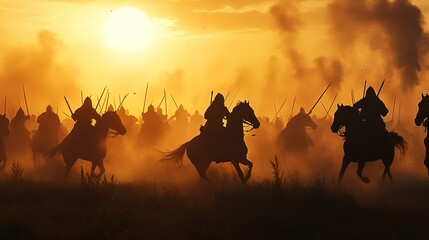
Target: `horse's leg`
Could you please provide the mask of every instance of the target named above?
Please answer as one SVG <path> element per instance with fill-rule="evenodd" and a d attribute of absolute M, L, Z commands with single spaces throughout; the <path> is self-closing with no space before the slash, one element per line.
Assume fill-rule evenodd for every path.
<path fill-rule="evenodd" d="M 92 165 L 91 166 L 91 175 L 93 178 L 95 171 L 95 169 L 98 164 L 96 163 L 93 162 L 95 161 L 91 161 Z"/>
<path fill-rule="evenodd" d="M 211 160 L 205 159 L 207 158 L 203 158 L 198 161 L 194 161 L 194 159 L 191 159 L 191 161 L 194 165 L 196 168 L 199 174 L 201 179 L 205 180 L 210 183 L 210 181 L 207 177 L 206 174 L 207 170 L 211 163 Z"/>
<path fill-rule="evenodd" d="M 366 163 L 366 162 L 361 160 L 361 161 L 358 162 L 358 165 L 357 174 L 361 180 L 365 183 L 369 183 L 370 181 L 370 179 L 369 178 L 362 175 L 363 169 Z"/>
<path fill-rule="evenodd" d="M 247 159 L 241 160 L 240 159 L 239 163 L 243 164 L 249 167 L 247 175 L 244 178 L 244 182 L 246 182 L 250 179 L 251 175 L 251 172 L 253 167 L 253 163 L 246 158 Z"/>
<path fill-rule="evenodd" d="M 426 153 L 424 163 L 428 171 L 428 176 L 429 174 L 429 140 L 427 136 L 424 141 L 426 149 Z M 428 133 L 429 135 L 429 132 Z"/>
<path fill-rule="evenodd" d="M 242 171 L 239 165 L 239 162 L 237 161 L 231 161 L 231 162 L 235 168 L 238 174 L 240 179 L 241 179 L 242 183 L 245 184 L 247 180 L 245 179 Z"/>
<path fill-rule="evenodd" d="M 98 164 L 98 165 L 100 172 L 100 176 L 101 176 L 105 173 L 105 169 L 104 164 L 102 159 Z"/>
<path fill-rule="evenodd" d="M 351 162 L 350 158 L 346 155 L 344 155 L 341 169 L 340 170 L 338 181 L 338 183 L 336 184 L 340 185 L 342 181 L 346 169 Z"/>

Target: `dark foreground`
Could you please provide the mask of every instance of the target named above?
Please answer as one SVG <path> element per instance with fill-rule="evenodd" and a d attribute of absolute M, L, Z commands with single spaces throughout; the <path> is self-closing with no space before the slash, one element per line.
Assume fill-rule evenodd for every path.
<path fill-rule="evenodd" d="M 406 186 L 392 193 L 386 192 L 380 199 L 368 202 L 356 199 L 345 186 L 341 188 L 326 185 L 322 180 L 309 184 L 304 184 L 296 179 L 284 180 L 280 177 L 258 183 L 251 183 L 245 187 L 237 183 L 232 186 L 214 186 L 198 182 L 192 186 L 160 186 L 149 182 L 118 183 L 111 179 L 90 179 L 86 176 L 74 182 L 58 183 L 45 183 L 22 179 L 3 179 L 0 183 L 0 239 L 201 239 L 427 239 L 429 235 L 429 199 L 428 194 L 409 190 Z"/>

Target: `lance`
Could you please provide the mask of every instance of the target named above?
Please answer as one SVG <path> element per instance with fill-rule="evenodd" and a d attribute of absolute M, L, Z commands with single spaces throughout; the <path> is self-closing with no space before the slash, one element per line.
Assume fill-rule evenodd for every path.
<path fill-rule="evenodd" d="M 337 98 L 338 92 L 337 92 L 333 100 L 330 105 L 329 110 L 328 108 L 328 113 L 329 113 L 332 107 L 334 102 L 335 102 L 336 98 Z"/>
<path fill-rule="evenodd" d="M 168 116 L 167 107 L 167 100 L 165 88 L 164 87 L 164 92 L 165 106 L 165 116 Z"/>
<path fill-rule="evenodd" d="M 322 101 L 321 104 L 324 109 L 326 113 L 326 116 L 329 116 L 329 112 L 328 111 Z"/>
<path fill-rule="evenodd" d="M 68 101 L 66 97 L 64 96 L 65 101 L 70 111 L 71 115 L 73 115 L 73 112 Z"/>
<path fill-rule="evenodd" d="M 107 97 L 109 93 L 109 88 L 106 93 L 105 97 L 100 108 L 100 113 L 99 111 L 100 115 L 103 111 L 104 107 L 106 103 Z"/>
<path fill-rule="evenodd" d="M 211 105 L 213 101 L 213 91 L 211 91 L 210 104 Z"/>
<path fill-rule="evenodd" d="M 228 92 L 225 98 L 225 103 L 228 98 L 230 94 L 230 92 Z"/>
<path fill-rule="evenodd" d="M 105 88 L 104 88 L 100 97 L 98 100 L 97 104 L 95 108 L 96 111 L 100 103 L 100 101 L 102 98 L 107 87 L 106 85 Z"/>
<path fill-rule="evenodd" d="M 81 95 L 81 105 L 83 105 L 83 94 L 82 89 L 80 93 Z"/>
<path fill-rule="evenodd" d="M 5 95 L 4 108 L 4 113 L 6 117 L 6 115 L 7 109 L 6 111 L 7 107 L 7 99 Z"/>
<path fill-rule="evenodd" d="M 394 97 L 393 111 L 392 114 L 392 123 L 394 120 L 395 111 L 396 99 L 396 94 Z"/>
<path fill-rule="evenodd" d="M 57 105 L 56 109 L 56 113 L 58 116 L 58 109 L 59 109 Z"/>
<path fill-rule="evenodd" d="M 143 113 L 145 111 L 146 99 L 147 98 L 148 86 L 149 83 L 147 82 L 145 93 L 144 101 L 143 106 Z"/>
<path fill-rule="evenodd" d="M 310 115 L 311 114 L 313 109 L 314 109 L 317 104 L 321 99 L 330 86 L 332 82 L 328 84 L 328 85 L 323 92 L 316 102 L 310 110 L 307 115 Z"/>
<path fill-rule="evenodd" d="M 293 104 L 291 110 L 290 116 L 289 119 L 293 117 L 292 116 L 295 104 L 296 100 L 296 95 L 294 98 Z"/>
<path fill-rule="evenodd" d="M 164 100 L 165 96 L 166 95 L 164 95 L 157 107 L 157 108 L 161 108 L 160 107 Z"/>
<path fill-rule="evenodd" d="M 352 88 L 351 93 L 351 97 L 353 106 L 355 103 L 354 92 Z"/>
<path fill-rule="evenodd" d="M 281 105 L 278 111 L 277 110 L 275 116 L 271 122 L 275 120 L 283 107 L 287 99 L 286 97 L 285 99 Z"/>
<path fill-rule="evenodd" d="M 384 85 L 385 81 L 385 79 L 383 79 L 383 81 L 378 91 L 377 96 L 378 97 Z"/>
<path fill-rule="evenodd" d="M 277 113 L 277 111 L 276 104 L 274 104 L 275 116 Z"/>
<path fill-rule="evenodd" d="M 172 94 L 170 94 L 171 97 L 177 109 L 179 108 Z"/>
<path fill-rule="evenodd" d="M 120 103 L 120 105 L 119 105 L 117 110 L 119 110 L 119 109 L 123 104 L 124 100 L 126 99 L 129 94 L 128 92 L 124 97 Z"/>
<path fill-rule="evenodd" d="M 399 107 L 398 120 L 398 124 L 400 122 L 401 112 L 401 100 L 399 103 Z"/>
<path fill-rule="evenodd" d="M 108 91 L 107 94 L 107 99 L 105 108 L 105 112 L 107 112 L 109 103 L 110 91 Z"/>
<path fill-rule="evenodd" d="M 29 115 L 29 111 L 28 106 L 26 95 L 25 87 L 23 85 L 23 89 L 24 99 L 26 107 L 27 115 Z"/>
<path fill-rule="evenodd" d="M 228 105 L 228 110 L 230 108 L 233 103 L 241 88 L 241 86 L 237 91 L 235 95 L 234 96 L 234 97 L 231 102 L 229 106 Z"/>
<path fill-rule="evenodd" d="M 71 118 L 71 116 L 64 112 L 62 113 L 69 118 Z"/>
<path fill-rule="evenodd" d="M 18 100 L 19 108 L 21 108 L 21 105 L 20 100 L 18 95 Z"/>
<path fill-rule="evenodd" d="M 365 80 L 364 84 L 363 93 L 363 97 L 362 98 L 366 97 L 365 96 L 366 88 L 367 80 Z"/>

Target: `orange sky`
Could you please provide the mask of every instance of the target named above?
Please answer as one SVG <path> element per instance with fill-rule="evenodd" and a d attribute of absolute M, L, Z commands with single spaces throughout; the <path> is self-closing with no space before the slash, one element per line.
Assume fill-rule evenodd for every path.
<path fill-rule="evenodd" d="M 345 52 L 332 39 L 331 24 L 333 12 L 330 16 L 327 6 L 335 0 L 290 1 L 290 11 L 298 17 L 296 34 L 284 33 L 278 30 L 271 9 L 279 1 L 251 0 L 170 0 L 136 1 L 117 0 L 107 1 L 84 0 L 66 1 L 53 0 L 27 1 L 4 0 L 0 2 L 0 53 L 3 63 L 0 67 L 0 78 L 1 82 L 0 99 L 6 94 L 16 109 L 17 105 L 16 95 L 21 93 L 22 84 L 26 84 L 31 109 L 39 114 L 49 102 L 63 111 L 67 111 L 62 95 L 68 96 L 75 109 L 79 104 L 80 90 L 89 95 L 99 93 L 106 84 L 115 96 L 129 92 L 137 94 L 130 96 L 125 105 L 136 115 L 141 108 L 146 82 L 151 83 L 147 101 L 157 103 L 161 100 L 163 87 L 192 112 L 196 109 L 203 110 L 209 104 L 210 90 L 233 94 L 240 88 L 237 100 L 249 99 L 258 114 L 273 115 L 273 104 L 280 105 L 284 98 L 298 95 L 298 103 L 308 109 L 326 85 L 324 78 L 330 78 L 332 68 L 324 66 L 340 62 L 344 80 L 328 93 L 325 106 L 339 90 L 342 102 L 350 101 L 350 89 L 360 86 L 356 92 L 361 92 L 362 79 L 367 78 L 371 84 L 378 86 L 383 77 L 391 78 L 392 84 L 386 86 L 386 92 L 391 93 L 401 90 L 396 69 L 390 67 L 389 60 L 383 53 L 383 46 L 377 51 L 367 46 L 374 43 L 371 38 L 363 37 L 355 43 L 356 47 Z M 151 18 L 155 34 L 155 40 L 150 48 L 134 53 L 115 51 L 107 48 L 103 34 L 103 26 L 111 10 L 127 5 L 138 7 Z M 429 1 L 420 0 L 411 2 L 419 7 L 424 17 L 429 15 Z M 304 69 L 301 75 L 296 63 L 289 62 L 291 49 L 296 51 Z M 410 89 L 417 92 L 427 90 L 428 83 Z M 421 80 L 428 74 L 423 62 L 419 76 Z M 385 98 L 388 104 L 394 96 L 386 94 Z M 170 116 L 174 105 L 169 98 Z M 321 107 L 315 113 L 324 114 Z M 374 27 L 368 23 L 368 29 Z"/>

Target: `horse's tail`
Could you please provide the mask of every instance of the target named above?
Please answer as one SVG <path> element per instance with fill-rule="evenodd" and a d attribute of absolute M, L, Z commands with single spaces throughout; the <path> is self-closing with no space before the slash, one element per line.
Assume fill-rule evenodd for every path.
<path fill-rule="evenodd" d="M 62 143 L 60 144 L 57 145 L 57 146 L 50 150 L 48 154 L 48 158 L 52 158 L 60 151 L 62 147 Z"/>
<path fill-rule="evenodd" d="M 166 155 L 160 160 L 163 161 L 167 161 L 172 162 L 176 165 L 180 167 L 183 166 L 182 160 L 184 156 L 186 150 L 190 141 L 188 141 L 175 150 L 166 153 Z"/>
<path fill-rule="evenodd" d="M 398 148 L 402 156 L 406 153 L 408 145 L 408 144 L 404 139 L 402 136 L 398 135 L 398 133 L 391 131 L 389 133 L 393 141 L 394 145 L 394 147 Z"/>

